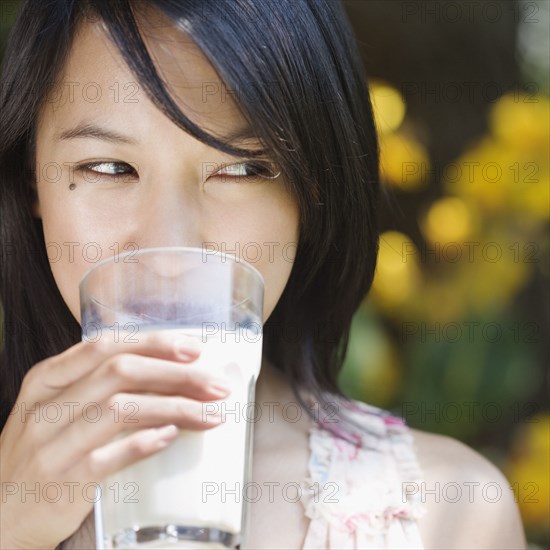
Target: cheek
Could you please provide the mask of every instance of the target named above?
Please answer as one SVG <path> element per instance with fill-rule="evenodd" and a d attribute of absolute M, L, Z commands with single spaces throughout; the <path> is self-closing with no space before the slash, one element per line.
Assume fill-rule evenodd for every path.
<path fill-rule="evenodd" d="M 288 280 L 292 269 L 293 264 L 294 248 L 288 248 L 289 258 L 280 257 L 276 262 L 264 262 L 260 265 L 254 265 L 263 275 L 266 284 L 264 300 L 264 323 L 269 318 L 281 296 Z"/>
<path fill-rule="evenodd" d="M 234 254 L 254 267 L 261 273 L 265 281 L 264 298 L 264 322 L 268 319 L 280 298 L 290 276 L 296 254 L 299 235 L 299 207 L 282 186 L 266 189 L 262 194 L 253 194 L 242 202 L 216 201 L 202 211 L 199 217 L 204 224 L 203 236 L 218 252 Z"/>
<path fill-rule="evenodd" d="M 107 221 L 90 217 L 89 212 L 84 208 L 62 207 L 55 203 L 42 202 L 42 219 L 45 244 L 52 273 L 58 288 L 64 300 L 74 317 L 80 322 L 79 282 L 85 273 L 103 260 L 112 258 L 117 254 L 126 252 L 125 245 L 129 239 L 125 238 L 124 231 L 114 219 Z"/>
<path fill-rule="evenodd" d="M 265 281 L 264 304 L 264 322 L 269 318 L 281 296 L 289 279 L 293 266 L 298 244 L 298 212 L 294 205 L 286 203 L 282 207 L 262 210 L 260 215 L 254 219 L 253 226 L 248 225 L 248 231 L 242 229 L 242 235 L 250 236 L 254 234 L 254 239 L 242 240 L 236 239 L 241 244 L 240 257 L 255 267 L 263 276 Z"/>
<path fill-rule="evenodd" d="M 91 206 L 84 193 L 78 195 L 70 193 L 49 193 L 41 199 L 41 206 L 44 235 L 53 276 L 64 300 L 75 318 L 80 322 L 79 283 L 83 275 L 100 261 L 112 258 L 116 255 L 151 246 L 202 246 L 206 243 L 216 243 L 220 252 L 235 253 L 260 271 L 265 281 L 264 308 L 264 322 L 271 315 L 285 287 L 292 269 L 298 238 L 298 211 L 294 203 L 284 196 L 276 194 L 237 207 L 218 202 L 208 203 L 182 217 L 180 208 L 174 211 L 163 204 L 153 207 L 153 201 L 116 201 L 120 206 L 117 213 L 104 205 Z M 193 221 L 193 229 L 182 225 L 182 218 Z"/>
<path fill-rule="evenodd" d="M 51 270 L 59 290 L 64 300 L 74 317 L 80 322 L 79 300 L 78 285 L 82 276 L 93 264 L 86 259 L 95 256 L 96 252 L 83 237 L 85 233 L 72 223 L 70 218 L 59 216 L 54 221 L 50 221 L 47 216 L 43 216 L 44 238 Z"/>

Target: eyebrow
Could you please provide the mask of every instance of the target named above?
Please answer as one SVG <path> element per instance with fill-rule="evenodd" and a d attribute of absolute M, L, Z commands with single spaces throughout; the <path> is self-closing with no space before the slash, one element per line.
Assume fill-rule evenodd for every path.
<path fill-rule="evenodd" d="M 55 135 L 55 139 L 60 140 L 68 140 L 78 138 L 92 138 L 114 143 L 121 143 L 133 145 L 137 144 L 136 140 L 130 136 L 126 136 L 115 131 L 93 124 L 81 122 L 73 128 L 62 131 Z"/>

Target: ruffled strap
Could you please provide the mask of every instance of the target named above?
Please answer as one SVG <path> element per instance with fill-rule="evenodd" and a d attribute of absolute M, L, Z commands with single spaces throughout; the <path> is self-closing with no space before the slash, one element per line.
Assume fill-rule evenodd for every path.
<path fill-rule="evenodd" d="M 326 399 L 338 411 L 332 418 L 320 419 L 311 426 L 309 441 L 310 449 L 309 476 L 303 485 L 302 498 L 306 516 L 311 520 L 303 546 L 304 550 L 335 549 L 378 549 L 382 548 L 423 549 L 416 521 L 425 512 L 419 494 L 409 495 L 403 491 L 405 482 L 420 483 L 422 476 L 415 454 L 412 435 L 403 420 L 377 407 L 331 395 Z"/>

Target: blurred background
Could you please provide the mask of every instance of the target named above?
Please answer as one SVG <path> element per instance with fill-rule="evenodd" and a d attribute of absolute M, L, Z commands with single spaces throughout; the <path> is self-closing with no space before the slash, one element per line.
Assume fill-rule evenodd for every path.
<path fill-rule="evenodd" d="M 349 396 L 394 411 L 412 427 L 456 437 L 482 453 L 505 473 L 520 508 L 531 549 L 550 547 L 550 447 L 550 415 L 548 401 L 549 270 L 549 52 L 550 3 L 546 0 L 343 0 L 355 30 L 370 80 L 381 142 L 383 187 L 381 250 L 374 287 L 355 317 L 346 364 L 340 386 Z M 0 56 L 18 4 L 15 0 L 0 0 Z"/>
<path fill-rule="evenodd" d="M 549 547 L 550 421 L 548 400 L 549 328 L 549 126 L 549 7 L 549 1 L 468 1 L 344 0 L 370 77 L 381 140 L 382 174 L 384 193 L 380 257 L 373 289 L 356 315 L 341 387 L 350 396 L 389 409 L 403 417 L 410 426 L 455 437 L 482 453 L 505 473 L 518 503 L 531 547 Z"/>

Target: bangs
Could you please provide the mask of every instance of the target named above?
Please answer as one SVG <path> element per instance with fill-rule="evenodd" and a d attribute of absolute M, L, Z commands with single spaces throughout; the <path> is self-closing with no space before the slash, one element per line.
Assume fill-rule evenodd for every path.
<path fill-rule="evenodd" d="M 187 6 L 185 2 L 179 3 L 177 15 L 172 12 L 168 15 L 164 10 L 168 7 L 165 2 L 159 2 L 158 12 L 147 3 L 141 1 L 119 0 L 86 0 L 79 23 L 100 20 L 124 59 L 126 63 L 153 104 L 177 126 L 200 141 L 229 154 L 240 157 L 259 156 L 263 151 L 231 147 L 231 143 L 238 136 L 222 139 L 206 132 L 183 113 L 167 88 L 163 79 L 160 75 L 143 38 L 146 26 L 151 29 L 159 30 L 164 26 L 169 25 L 181 32 L 182 40 L 188 40 L 187 36 L 194 38 L 190 32 L 195 26 L 187 24 L 188 18 L 196 19 L 198 15 L 192 11 L 194 7 L 192 3 Z"/>
<path fill-rule="evenodd" d="M 351 110 L 341 108 L 346 102 L 353 103 L 353 68 L 348 55 L 338 54 L 327 40 L 337 15 L 333 1 L 314 0 L 314 10 L 309 1 L 289 0 L 154 0 L 147 2 L 140 0 L 86 0 L 84 16 L 102 20 L 112 40 L 151 101 L 176 125 L 203 143 L 237 157 L 255 157 L 266 154 L 278 165 L 290 190 L 301 205 L 300 235 L 305 239 L 318 235 L 318 230 L 311 231 L 312 222 L 321 223 L 318 205 L 323 204 L 323 181 L 339 179 L 320 139 L 332 143 L 344 143 L 349 140 L 347 130 L 355 125 Z M 209 134 L 186 116 L 179 107 L 163 81 L 143 39 L 144 24 L 158 33 L 165 24 L 181 32 L 183 41 L 191 39 L 210 63 L 225 89 L 225 94 L 233 99 L 249 127 L 250 132 L 262 145 L 262 150 L 237 148 L 232 145 L 233 140 Z"/>

